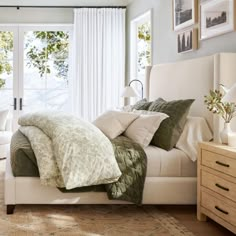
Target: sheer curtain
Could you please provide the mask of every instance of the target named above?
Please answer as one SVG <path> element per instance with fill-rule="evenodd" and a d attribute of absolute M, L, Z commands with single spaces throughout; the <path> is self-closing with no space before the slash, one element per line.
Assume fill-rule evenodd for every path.
<path fill-rule="evenodd" d="M 121 93 L 124 87 L 125 75 L 125 9 L 114 9 L 102 8 L 98 9 L 88 8 L 83 8 L 79 9 L 75 9 L 74 24 L 73 75 L 72 90 L 73 110 L 75 114 L 87 120 L 91 121 L 107 109 L 119 106 L 122 102 Z"/>

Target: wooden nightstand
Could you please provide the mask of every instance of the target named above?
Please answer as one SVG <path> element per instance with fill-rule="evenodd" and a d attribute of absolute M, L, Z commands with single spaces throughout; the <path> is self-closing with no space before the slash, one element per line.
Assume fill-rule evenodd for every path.
<path fill-rule="evenodd" d="M 198 220 L 205 221 L 207 217 L 209 217 L 236 234 L 236 148 L 231 148 L 225 145 L 222 145 L 209 142 L 204 143 L 200 143 L 199 147 L 198 166 L 198 193 L 197 212 L 197 216 Z"/>

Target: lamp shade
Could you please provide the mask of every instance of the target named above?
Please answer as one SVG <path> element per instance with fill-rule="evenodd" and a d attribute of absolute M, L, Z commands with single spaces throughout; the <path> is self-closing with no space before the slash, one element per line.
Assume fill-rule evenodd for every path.
<path fill-rule="evenodd" d="M 236 82 L 229 90 L 223 98 L 222 101 L 225 102 L 229 102 L 236 103 Z"/>
<path fill-rule="evenodd" d="M 124 97 L 128 97 L 126 98 L 131 97 L 138 97 L 139 96 L 136 90 L 130 86 L 126 86 L 124 89 L 124 90 L 121 96 Z"/>

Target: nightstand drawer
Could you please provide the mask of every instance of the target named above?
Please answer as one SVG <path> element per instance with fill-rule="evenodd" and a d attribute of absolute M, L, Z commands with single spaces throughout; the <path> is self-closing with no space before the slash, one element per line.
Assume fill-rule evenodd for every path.
<path fill-rule="evenodd" d="M 212 174 L 205 171 L 202 171 L 201 174 L 201 185 L 218 193 L 234 201 L 236 201 L 236 184 L 228 181 L 217 176 Z"/>
<path fill-rule="evenodd" d="M 201 196 L 201 205 L 219 217 L 231 224 L 235 226 L 236 226 L 236 204 L 230 204 L 230 205 L 218 199 L 210 194 L 206 193 L 207 192 L 202 191 Z"/>
<path fill-rule="evenodd" d="M 226 174 L 236 177 L 236 160 L 219 154 L 204 150 L 202 150 L 202 156 L 201 161 L 203 166 L 204 165 L 211 168 Z"/>

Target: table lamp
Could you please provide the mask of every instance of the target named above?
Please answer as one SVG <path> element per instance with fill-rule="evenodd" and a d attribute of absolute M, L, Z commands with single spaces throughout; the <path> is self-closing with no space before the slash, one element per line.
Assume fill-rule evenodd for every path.
<path fill-rule="evenodd" d="M 141 81 L 136 79 L 135 79 L 130 81 L 128 86 L 125 87 L 123 92 L 121 96 L 124 97 L 128 98 L 133 97 L 138 97 L 139 95 L 137 91 L 133 88 L 131 86 L 132 83 L 135 82 L 139 82 L 141 85 L 141 96 L 143 100 L 143 85 Z"/>

